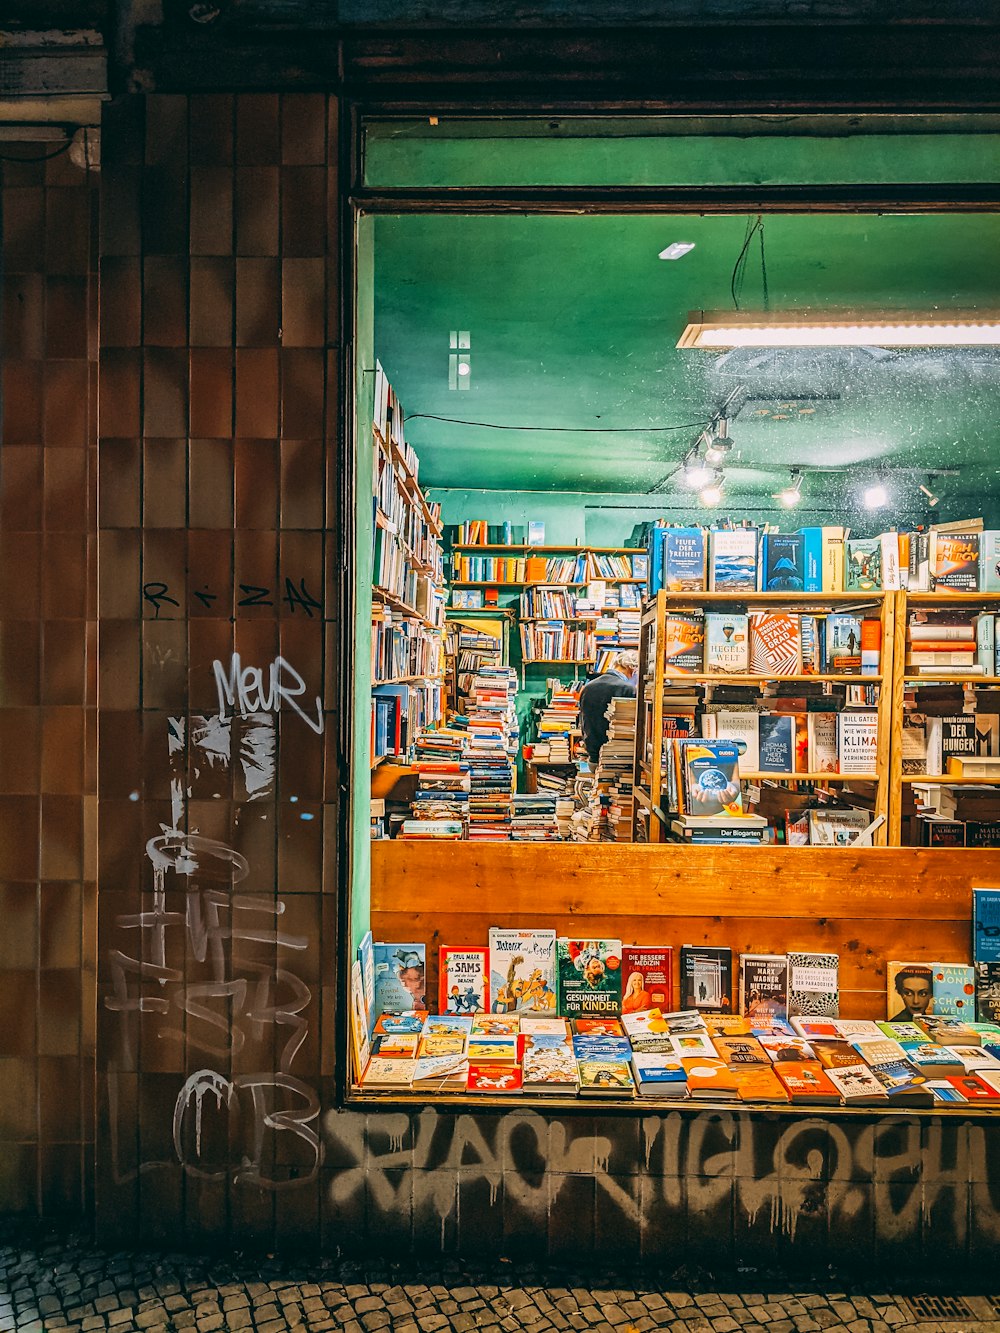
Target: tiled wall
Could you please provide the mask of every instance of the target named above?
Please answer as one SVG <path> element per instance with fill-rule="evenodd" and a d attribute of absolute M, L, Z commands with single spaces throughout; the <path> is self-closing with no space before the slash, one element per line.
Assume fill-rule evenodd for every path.
<path fill-rule="evenodd" d="M 336 109 L 322 96 L 156 96 L 128 98 L 110 108 L 105 123 L 102 172 L 99 541 L 99 1056 L 98 1219 L 106 1235 L 225 1240 L 314 1231 L 320 1204 L 319 1106 L 332 1098 L 338 846 L 336 429 L 338 339 L 336 161 Z M 270 692 L 273 677 L 288 693 L 279 710 Z"/>
<path fill-rule="evenodd" d="M 4 144 L 0 167 L 3 224 L 2 447 L 0 454 L 0 1077 L 0 1199 L 9 1211 L 61 1216 L 86 1209 L 94 1136 L 96 795 L 96 575 L 95 548 L 96 440 L 93 386 L 96 379 L 96 285 L 93 272 L 97 183 L 62 154 L 49 161 L 10 161 L 41 156 L 38 143 Z"/>

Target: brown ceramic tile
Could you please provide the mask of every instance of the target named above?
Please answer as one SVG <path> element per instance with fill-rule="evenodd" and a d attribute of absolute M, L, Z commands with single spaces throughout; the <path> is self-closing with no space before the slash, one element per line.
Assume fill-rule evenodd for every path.
<path fill-rule="evenodd" d="M 240 884 L 240 893 L 273 895 L 276 878 L 277 860 L 277 833 L 274 816 L 274 807 L 270 802 L 260 801 L 248 805 L 241 811 L 238 826 L 234 829 L 232 846 L 246 859 L 249 868 L 247 878 Z M 252 958 L 254 953 L 251 941 L 233 941 L 233 970 Z"/>
<path fill-rule="evenodd" d="M 39 1211 L 42 1218 L 56 1220 L 63 1218 L 84 1215 L 87 1209 L 87 1191 L 89 1187 L 90 1157 L 92 1150 L 79 1143 L 46 1143 L 39 1148 Z"/>
<path fill-rule="evenodd" d="M 41 799 L 40 870 L 42 879 L 59 880 L 81 880 L 83 871 L 82 852 L 82 805 L 77 797 L 43 795 Z"/>
<path fill-rule="evenodd" d="M 141 488 L 140 465 L 142 446 L 137 439 L 101 440 L 99 452 L 99 522 L 101 527 L 135 527 L 140 523 L 141 507 Z"/>
<path fill-rule="evenodd" d="M 143 173 L 142 184 L 142 240 L 144 254 L 182 254 L 188 250 L 188 180 L 186 163 L 176 161 L 168 165 L 147 166 Z"/>
<path fill-rule="evenodd" d="M 278 443 L 274 440 L 253 440 L 237 439 L 234 444 L 236 521 L 239 529 L 275 529 L 278 523 L 278 497 L 280 480 Z"/>
<path fill-rule="evenodd" d="M 231 530 L 221 527 L 213 529 L 189 529 L 187 534 L 188 544 L 188 580 L 187 603 L 190 615 L 217 617 L 230 614 L 233 600 L 233 543 Z"/>
<path fill-rule="evenodd" d="M 0 604 L 3 608 L 5 616 L 14 619 L 30 619 L 38 615 L 41 588 L 41 535 L 36 533 L 0 532 Z"/>
<path fill-rule="evenodd" d="M 85 534 L 55 532 L 46 533 L 43 544 L 42 583 L 42 609 L 46 619 L 74 619 L 86 616 L 87 546 L 88 539 Z"/>
<path fill-rule="evenodd" d="M 277 167 L 237 167 L 235 175 L 236 254 L 242 256 L 268 256 L 278 254 L 279 174 Z"/>
<path fill-rule="evenodd" d="M 21 970 L 14 970 L 0 973 L 0 1057 L 11 1057 L 29 1058 L 34 1055 L 36 1047 L 35 1022 L 37 981 L 34 971 L 22 966 Z"/>
<path fill-rule="evenodd" d="M 100 430 L 103 437 L 136 437 L 141 433 L 140 422 L 141 352 L 129 349 L 107 349 L 102 352 L 100 368 Z"/>
<path fill-rule="evenodd" d="M 190 251 L 192 255 L 207 256 L 223 256 L 232 254 L 234 245 L 234 180 L 232 171 L 219 167 L 192 167 L 190 193 Z"/>
<path fill-rule="evenodd" d="M 88 493 L 88 452 L 83 450 L 45 448 L 44 452 L 44 518 L 46 531 L 85 532 L 88 527 L 87 501 Z"/>
<path fill-rule="evenodd" d="M 186 434 L 188 417 L 188 369 L 186 353 L 181 349 L 150 348 L 144 352 L 143 413 L 143 434 L 148 437 L 168 437 Z"/>
<path fill-rule="evenodd" d="M 35 1194 L 37 1166 L 36 1151 L 28 1141 L 37 1141 L 37 1100 L 35 1092 L 35 1075 L 33 1058 L 0 1058 L 0 1142 L 4 1143 L 5 1181 L 11 1180 L 14 1195 L 24 1200 L 22 1211 L 27 1214 L 36 1206 Z M 34 1003 L 32 999 L 29 1012 L 34 1016 Z M 4 1205 L 13 1209 L 16 1204 Z"/>
<path fill-rule="evenodd" d="M 276 349 L 257 349 L 246 348 L 236 350 L 236 435 L 262 439 L 278 437 L 278 353 Z"/>
<path fill-rule="evenodd" d="M 143 443 L 143 521 L 146 527 L 179 528 L 184 526 L 186 519 L 187 491 L 187 450 L 185 439 L 146 439 Z"/>
<path fill-rule="evenodd" d="M 38 876 L 38 844 L 41 805 L 39 796 L 0 796 L 0 823 L 5 831 L 5 837 L 0 842 L 0 879 L 11 881 L 35 880 Z"/>
<path fill-rule="evenodd" d="M 320 166 L 282 167 L 281 176 L 281 243 L 283 256 L 322 256 L 327 253 L 327 220 L 326 216 L 327 170 Z"/>
<path fill-rule="evenodd" d="M 141 750 L 142 716 L 139 712 L 101 709 L 98 720 L 98 745 L 99 787 L 102 800 L 113 799 L 128 799 L 142 789 L 142 754 Z"/>
<path fill-rule="evenodd" d="M 59 274 L 86 275 L 89 263 L 90 203 L 85 190 L 56 188 L 46 190 L 45 213 L 46 272 L 50 275 Z"/>
<path fill-rule="evenodd" d="M 86 698 L 87 674 L 87 626 L 81 618 L 60 620 L 49 620 L 45 623 L 42 636 L 40 697 L 43 704 L 82 706 Z"/>
<path fill-rule="evenodd" d="M 3 476 L 0 488 L 0 528 L 7 532 L 26 531 L 38 531 L 42 526 L 43 470 L 43 451 L 38 444 L 17 446 L 6 445 L 3 449 Z"/>
<path fill-rule="evenodd" d="M 281 160 L 288 165 L 323 165 L 326 160 L 326 99 L 324 94 L 285 94 L 282 99 L 281 118 Z"/>
<path fill-rule="evenodd" d="M 46 283 L 46 356 L 54 358 L 86 358 L 88 346 L 88 279 L 83 275 L 72 277 L 49 277 Z"/>
<path fill-rule="evenodd" d="M 41 791 L 52 794 L 81 794 L 83 789 L 84 725 L 83 710 L 76 706 L 46 707 L 42 712 Z"/>
<path fill-rule="evenodd" d="M 6 275 L 3 282 L 2 345 L 7 356 L 24 360 L 40 359 L 44 354 L 45 321 L 44 280 L 40 274 L 14 273 Z"/>
<path fill-rule="evenodd" d="M 151 93 L 146 95 L 145 136 L 145 161 L 149 164 L 168 164 L 186 160 L 187 154 L 188 128 L 188 99 L 185 95 Z"/>
<path fill-rule="evenodd" d="M 193 347 L 190 352 L 190 432 L 194 436 L 227 440 L 232 436 L 234 379 L 235 372 L 234 355 L 230 348 L 203 348 Z"/>
<path fill-rule="evenodd" d="M 277 620 L 248 617 L 240 620 L 238 612 L 235 628 L 234 650 L 239 653 L 243 667 L 255 667 L 263 669 L 266 673 L 274 659 L 280 653 L 280 643 Z"/>
<path fill-rule="evenodd" d="M 310 811 L 322 801 L 325 737 L 314 734 L 293 710 L 283 709 L 280 716 L 280 729 L 281 741 L 278 753 L 278 788 L 281 800 L 287 802 L 293 795 L 298 803 L 307 803 Z M 311 675 L 308 670 L 299 667 L 299 658 L 293 657 L 288 659 L 306 681 L 307 691 L 300 701 L 303 710 L 315 720 L 317 710 L 316 699 L 320 696 L 321 677 Z M 282 635 L 282 645 L 284 657 L 284 644 Z"/>
<path fill-rule="evenodd" d="M 275 163 L 279 161 L 279 97 L 274 94 L 244 94 L 236 97 L 236 161 L 245 165 Z"/>
<path fill-rule="evenodd" d="M 235 263 L 228 257 L 195 257 L 190 259 L 190 342 L 192 347 L 209 347 L 230 348 L 233 344 L 233 309 L 235 286 Z"/>
<path fill-rule="evenodd" d="M 188 694 L 190 709 L 208 714 L 218 710 L 219 705 L 212 662 L 218 660 L 228 669 L 234 649 L 234 628 L 231 620 L 191 618 L 188 622 L 189 679 Z"/>
<path fill-rule="evenodd" d="M 0 971 L 22 968 L 35 957 L 38 937 L 38 886 L 34 883 L 0 884 L 0 918 L 3 922 L 3 928 L 0 932 Z"/>
<path fill-rule="evenodd" d="M 0 710 L 0 752 L 3 756 L 3 762 L 0 766 L 0 793 L 7 795 L 28 795 L 38 792 L 41 772 L 40 754 L 41 722 L 38 709 L 7 706 Z"/>
<path fill-rule="evenodd" d="M 78 967 L 48 971 L 44 974 L 39 989 L 38 1046 L 40 1056 L 80 1056 L 81 978 Z M 77 1089 L 65 1088 L 62 1094 L 72 1099 Z M 79 920 L 76 921 L 76 933 L 79 938 Z"/>
<path fill-rule="evenodd" d="M 231 529 L 233 524 L 235 473 L 233 444 L 229 439 L 204 439 L 192 438 L 189 447 L 189 488 L 188 521 L 192 529 L 205 528 Z"/>
<path fill-rule="evenodd" d="M 128 709 L 139 708 L 139 654 L 140 642 L 134 619 L 124 620 L 101 620 L 100 635 L 100 652 L 97 656 L 97 694 L 102 709 Z"/>
<path fill-rule="evenodd" d="M 137 166 L 144 160 L 144 129 L 146 100 L 141 97 L 122 97 L 104 104 L 102 122 L 102 134 L 106 164 Z"/>
<path fill-rule="evenodd" d="M 101 620 L 136 619 L 140 613 L 140 545 L 138 532 L 134 530 L 110 530 L 99 534 L 99 604 Z M 103 654 L 104 648 L 103 641 L 100 648 Z"/>
<path fill-rule="evenodd" d="M 236 260 L 236 344 L 242 347 L 270 347 L 278 342 L 280 311 L 280 267 L 277 258 L 245 258 Z"/>
<path fill-rule="evenodd" d="M 3 400 L 4 404 L 3 437 L 5 445 L 37 445 L 42 437 L 42 381 L 43 363 L 39 361 L 19 361 L 12 358 L 5 358 L 3 364 Z"/>
<path fill-rule="evenodd" d="M 42 970 L 79 969 L 81 962 L 81 933 L 83 928 L 82 907 L 82 890 L 80 884 L 60 882 L 55 883 L 45 882 L 40 885 L 39 895 L 39 964 Z"/>
<path fill-rule="evenodd" d="M 277 618 L 280 594 L 278 583 L 276 533 L 263 530 L 246 531 L 236 530 L 234 546 L 235 611 L 238 625 L 244 619 Z"/>
<path fill-rule="evenodd" d="M 102 256 L 136 256 L 141 253 L 140 230 L 140 208 L 142 173 L 137 166 L 115 165 L 102 172 L 101 192 L 102 202 L 100 213 L 100 246 Z"/>
<path fill-rule="evenodd" d="M 295 259 L 283 259 L 282 266 L 282 340 L 284 348 L 303 347 L 322 347 L 325 340 L 325 261 L 321 259 Z"/>
<path fill-rule="evenodd" d="M 324 597 L 323 536 L 321 532 L 299 531 L 291 530 L 280 534 L 280 567 L 283 580 L 282 591 L 285 595 L 282 605 L 282 617 L 294 623 L 308 623 L 313 620 L 319 621 L 323 619 L 322 605 Z M 284 583 L 286 577 L 301 596 L 297 598 Z"/>
<path fill-rule="evenodd" d="M 293 805 L 282 802 L 279 806 L 279 836 L 278 885 L 281 892 L 287 892 L 282 886 L 293 886 L 296 892 L 319 893 L 322 880 L 322 852 L 323 830 L 322 807 L 315 803 L 301 802 Z"/>
<path fill-rule="evenodd" d="M 82 1128 L 79 1090 L 83 1073 L 82 1063 L 78 1056 L 40 1056 L 39 1061 L 40 1132 L 43 1142 L 80 1142 Z"/>
<path fill-rule="evenodd" d="M 339 353 L 336 349 L 327 351 L 326 382 L 327 438 L 336 441 L 341 437 L 340 420 L 341 414 Z M 328 455 L 327 476 L 328 486 L 327 509 L 328 516 L 336 514 L 339 508 L 338 495 L 339 488 L 337 460 L 336 452 Z"/>
<path fill-rule="evenodd" d="M 167 710 L 177 713 L 184 713 L 186 704 L 187 657 L 187 640 L 185 624 L 183 619 L 144 620 L 142 631 L 142 709 Z"/>
<path fill-rule="evenodd" d="M 180 347 L 186 344 L 188 320 L 187 303 L 187 256 L 162 255 L 145 258 L 143 269 L 143 341 L 146 346 Z"/>
<path fill-rule="evenodd" d="M 233 155 L 233 122 L 234 108 L 232 95 L 218 93 L 203 95 L 196 94 L 189 97 L 190 111 L 190 159 L 193 164 L 217 166 L 231 163 Z"/>
<path fill-rule="evenodd" d="M 141 272 L 139 259 L 132 256 L 116 257 L 104 256 L 100 263 L 100 322 L 101 344 L 105 347 L 130 347 L 138 344 L 141 332 Z"/>
<path fill-rule="evenodd" d="M 147 527 L 142 533 L 142 583 L 148 594 L 151 584 L 162 585 L 168 595 L 180 604 L 175 606 L 165 599 L 151 600 L 149 595 L 144 596 L 142 612 L 145 620 L 181 620 L 185 611 L 184 594 L 186 582 L 186 534 L 183 528 L 154 529 Z"/>
<path fill-rule="evenodd" d="M 323 456 L 324 446 L 321 440 L 299 440 L 283 438 L 280 444 L 281 481 L 280 506 L 280 521 L 283 528 L 321 528 L 323 524 Z"/>
<path fill-rule="evenodd" d="M 89 435 L 88 409 L 89 367 L 83 359 L 71 361 L 50 361 L 46 363 L 44 378 L 44 440 L 47 447 L 68 448 L 85 448 Z"/>
<path fill-rule="evenodd" d="M 45 236 L 45 191 L 40 187 L 4 189 L 3 228 L 4 265 L 9 272 L 42 272 L 45 266 L 44 240 Z"/>
<path fill-rule="evenodd" d="M 293 438 L 320 437 L 324 427 L 324 353 L 319 349 L 295 348 L 281 353 L 281 435 Z"/>

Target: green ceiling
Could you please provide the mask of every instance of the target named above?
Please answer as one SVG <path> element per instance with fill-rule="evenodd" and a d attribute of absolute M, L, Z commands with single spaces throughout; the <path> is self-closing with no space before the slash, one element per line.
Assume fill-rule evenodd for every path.
<path fill-rule="evenodd" d="M 1000 350 L 885 351 L 867 350 L 713 354 L 674 347 L 690 309 L 732 310 L 731 276 L 748 227 L 745 216 L 382 216 L 375 219 L 375 348 L 411 419 L 406 434 L 421 456 L 421 477 L 428 485 L 495 489 L 644 493 L 667 477 L 698 432 L 693 426 L 667 433 L 652 428 L 705 421 L 735 386 L 744 385 L 744 403 L 735 422 L 729 494 L 763 495 L 786 481 L 788 466 L 841 467 L 860 477 L 859 463 L 901 469 L 960 468 L 964 489 L 997 491 Z M 933 216 L 775 215 L 765 219 L 765 255 L 770 310 L 1000 309 L 1000 216 L 953 213 Z M 449 390 L 449 331 L 470 331 L 472 372 L 469 391 Z M 744 309 L 763 308 L 760 250 L 753 239 L 740 302 Z M 658 252 L 675 240 L 695 241 L 696 249 L 675 263 L 658 260 Z M 801 397 L 815 411 L 774 419 L 776 404 Z M 502 431 L 421 419 L 419 413 L 504 426 Z"/>

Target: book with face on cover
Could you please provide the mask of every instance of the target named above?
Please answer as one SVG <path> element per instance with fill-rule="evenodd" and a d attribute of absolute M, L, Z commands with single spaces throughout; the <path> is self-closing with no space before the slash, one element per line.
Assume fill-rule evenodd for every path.
<path fill-rule="evenodd" d="M 375 1012 L 380 1014 L 426 1008 L 425 964 L 426 950 L 424 943 L 395 943 L 375 942 L 373 946 L 375 987 Z"/>
<path fill-rule="evenodd" d="M 618 1014 L 621 1010 L 622 990 L 621 956 L 622 946 L 621 940 L 574 940 L 560 937 L 557 941 L 557 988 L 559 1013 L 564 1017 L 589 1017 Z"/>
<path fill-rule="evenodd" d="M 669 946 L 644 946 L 622 944 L 622 1014 L 656 1008 L 669 1011 L 673 1002 L 673 949 Z"/>

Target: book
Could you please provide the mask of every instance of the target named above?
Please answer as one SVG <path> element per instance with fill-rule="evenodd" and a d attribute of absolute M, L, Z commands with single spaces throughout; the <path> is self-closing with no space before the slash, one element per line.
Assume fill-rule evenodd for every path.
<path fill-rule="evenodd" d="M 961 1076 L 952 1076 L 944 1080 L 959 1093 L 966 1102 L 981 1103 L 995 1103 L 1000 1101 L 1000 1087 L 994 1085 L 981 1076 L 967 1073 Z"/>
<path fill-rule="evenodd" d="M 711 529 L 709 536 L 709 587 L 711 591 L 751 592 L 757 590 L 757 554 L 758 534 L 756 528 L 739 528 L 735 529 Z"/>
<path fill-rule="evenodd" d="M 571 1022 L 572 1033 L 575 1037 L 614 1038 L 621 1038 L 625 1031 L 622 1020 L 612 1015 L 605 1016 L 585 1016 L 575 1017 Z"/>
<path fill-rule="evenodd" d="M 787 1032 L 768 1033 L 762 1028 L 755 1028 L 754 1032 L 762 1048 L 772 1063 L 809 1061 L 816 1058 L 811 1044 L 803 1038 Z"/>
<path fill-rule="evenodd" d="M 682 1058 L 708 1057 L 714 1059 L 718 1054 L 711 1038 L 707 1033 L 676 1034 L 669 1037 L 670 1047 L 677 1058 Z M 650 1049 L 640 1044 L 639 1048 Z"/>
<path fill-rule="evenodd" d="M 470 1063 L 520 1063 L 523 1054 L 525 1038 L 520 1035 L 502 1036 L 472 1033 L 468 1036 L 466 1051 Z"/>
<path fill-rule="evenodd" d="M 704 671 L 709 674 L 747 674 L 750 669 L 749 640 L 749 621 L 748 614 L 709 612 L 704 617 L 705 640 Z"/>
<path fill-rule="evenodd" d="M 963 1074 L 966 1070 L 964 1062 L 951 1048 L 925 1039 L 921 1041 L 898 1041 L 906 1058 L 925 1079 L 937 1079 Z"/>
<path fill-rule="evenodd" d="M 671 1035 L 668 1024 L 664 1019 L 661 1010 L 655 1008 L 648 1010 L 641 1010 L 623 1014 L 622 1019 L 625 1031 L 633 1049 L 661 1053 L 675 1053 L 674 1039 Z M 683 1035 L 701 1037 L 708 1034 L 702 1031 Z"/>
<path fill-rule="evenodd" d="M 804 538 L 801 532 L 784 533 L 768 532 L 761 539 L 761 573 L 760 586 L 762 591 L 802 591 L 804 587 Z"/>
<path fill-rule="evenodd" d="M 631 1066 L 631 1055 L 623 1059 L 582 1059 L 578 1060 L 579 1093 L 580 1097 L 624 1097 L 632 1095 L 635 1087 Z"/>
<path fill-rule="evenodd" d="M 652 946 L 622 945 L 622 996 L 621 1011 L 623 1016 L 629 1013 L 654 1009 L 669 1010 L 673 1003 L 673 949 L 669 946 Z"/>
<path fill-rule="evenodd" d="M 848 539 L 845 544 L 844 591 L 873 591 L 881 589 L 881 540 L 877 538 Z"/>
<path fill-rule="evenodd" d="M 620 940 L 574 940 L 560 937 L 556 943 L 557 975 L 557 1004 L 560 1015 L 568 1018 L 597 1016 L 605 1014 L 618 1014 L 621 1008 L 622 992 L 621 957 L 622 945 Z"/>
<path fill-rule="evenodd" d="M 751 672 L 770 678 L 802 674 L 802 644 L 800 618 L 796 613 L 777 610 L 752 610 L 748 613 L 749 623 Z"/>
<path fill-rule="evenodd" d="M 409 1090 L 411 1087 L 416 1067 L 414 1060 L 404 1060 L 380 1057 L 376 1055 L 369 1061 L 361 1081 L 365 1089 L 384 1088 Z"/>
<path fill-rule="evenodd" d="M 664 673 L 673 675 L 698 674 L 704 670 L 704 649 L 705 631 L 704 618 L 699 614 L 675 612 L 668 612 L 665 618 L 663 648 Z"/>
<path fill-rule="evenodd" d="M 426 950 L 424 943 L 393 943 L 375 942 L 373 948 L 375 983 L 375 1010 L 378 1014 L 426 1008 L 425 964 Z"/>
<path fill-rule="evenodd" d="M 736 1083 L 739 1099 L 747 1103 L 788 1101 L 787 1091 L 770 1066 L 751 1064 L 729 1066 Z"/>
<path fill-rule="evenodd" d="M 806 716 L 807 738 L 807 771 L 811 773 L 834 773 L 838 772 L 839 756 L 837 734 L 837 713 L 808 712 Z"/>
<path fill-rule="evenodd" d="M 417 1055 L 421 1036 L 417 1033 L 388 1033 L 383 1036 L 372 1036 L 372 1053 L 382 1058 L 411 1059 Z"/>
<path fill-rule="evenodd" d="M 975 1020 L 975 974 L 973 966 L 961 963 L 931 962 L 933 999 L 932 1011 L 935 1016 Z"/>
<path fill-rule="evenodd" d="M 874 710 L 846 710 L 837 714 L 838 771 L 843 774 L 875 775 L 878 770 L 878 713 Z"/>
<path fill-rule="evenodd" d="M 770 1066 L 771 1061 L 757 1039 L 751 1036 L 720 1036 L 712 1036 L 712 1042 L 719 1057 L 730 1067 L 752 1065 Z"/>
<path fill-rule="evenodd" d="M 555 932 L 551 930 L 522 930 L 492 927 L 489 932 L 490 988 L 492 1010 L 497 1013 L 534 1012 L 554 1016 L 556 1005 L 555 952 Z"/>
<path fill-rule="evenodd" d="M 933 589 L 950 589 L 958 591 L 977 591 L 979 578 L 979 532 L 954 533 L 937 531 L 934 535 L 931 581 Z"/>
<path fill-rule="evenodd" d="M 931 1013 L 933 1000 L 933 973 L 930 963 L 912 963 L 889 960 L 886 966 L 887 994 L 887 1017 L 891 1023 L 912 1022 L 916 1017 Z"/>
<path fill-rule="evenodd" d="M 578 1072 L 577 1061 L 570 1039 L 539 1034 L 526 1037 L 522 1065 L 523 1080 L 522 1085 L 525 1091 L 535 1091 L 543 1093 L 568 1093 L 575 1095 L 578 1085 Z"/>
<path fill-rule="evenodd" d="M 866 676 L 876 676 L 880 673 L 881 657 L 882 624 L 880 620 L 872 618 L 863 618 L 861 622 L 861 675 Z"/>
<path fill-rule="evenodd" d="M 633 1052 L 631 1063 L 637 1093 L 640 1097 L 676 1099 L 683 1099 L 688 1096 L 687 1077 L 682 1063 L 672 1055 L 648 1052 Z"/>
<path fill-rule="evenodd" d="M 545 544 L 545 523 L 541 520 L 529 520 L 527 524 L 527 544 L 530 546 L 541 546 Z"/>
<path fill-rule="evenodd" d="M 979 961 L 974 964 L 975 988 L 975 1008 L 976 1018 L 981 1021 L 1000 1022 L 1000 962 Z"/>
<path fill-rule="evenodd" d="M 839 1094 L 845 1105 L 869 1105 L 886 1104 L 888 1099 L 885 1088 L 865 1063 L 859 1061 L 853 1064 L 826 1069 L 827 1077 Z"/>
<path fill-rule="evenodd" d="M 524 1024 L 522 1024 L 522 1016 L 516 1012 L 503 1014 L 478 1012 L 473 1015 L 472 1035 L 481 1036 L 512 1037 L 525 1030 L 530 1015 L 524 1015 Z M 552 1022 L 565 1034 L 565 1023 L 561 1020 L 534 1019 L 535 1022 Z"/>
<path fill-rule="evenodd" d="M 729 947 L 684 945 L 680 951 L 680 1001 L 686 1011 L 732 1012 L 732 953 Z M 670 1016 L 664 1015 L 666 1021 Z"/>
<path fill-rule="evenodd" d="M 892 591 L 899 590 L 902 585 L 900 553 L 900 534 L 894 531 L 890 531 L 879 535 L 880 552 L 881 586 L 884 591 Z"/>
<path fill-rule="evenodd" d="M 361 967 L 365 1014 L 368 1031 L 370 1032 L 378 1015 L 376 1010 L 375 983 L 374 942 L 372 931 L 368 930 L 359 943 L 357 957 Z"/>
<path fill-rule="evenodd" d="M 787 1013 L 787 962 L 785 954 L 740 954 L 739 995 L 740 1012 L 756 1024 L 760 1022 L 766 1025 L 776 1018 L 784 1018 Z"/>
<path fill-rule="evenodd" d="M 686 1077 L 689 1096 L 697 1100 L 737 1100 L 739 1095 L 738 1086 L 735 1076 L 720 1057 L 694 1056 L 682 1058 L 682 1064 Z"/>
<path fill-rule="evenodd" d="M 868 828 L 872 818 L 867 811 L 852 808 L 848 809 L 827 807 L 819 809 L 811 809 L 807 812 L 809 825 L 809 845 L 830 846 L 847 846 L 854 842 L 862 831 Z"/>
<path fill-rule="evenodd" d="M 979 590 L 986 592 L 1000 592 L 1000 530 L 990 530 L 979 532 Z"/>
<path fill-rule="evenodd" d="M 825 619 L 825 647 L 824 662 L 825 670 L 832 674 L 850 674 L 861 670 L 862 616 L 850 613 L 829 613 Z"/>
<path fill-rule="evenodd" d="M 757 715 L 758 723 L 758 771 L 762 773 L 782 773 L 789 774 L 795 772 L 796 746 L 796 717 L 791 714 L 762 713 Z"/>
<path fill-rule="evenodd" d="M 973 887 L 973 952 L 975 964 L 986 962 L 991 963 L 1000 963 L 1000 888 Z"/>
<path fill-rule="evenodd" d="M 827 527 L 807 527 L 800 529 L 803 535 L 804 591 L 840 592 L 843 587 L 844 528 L 831 526 Z"/>
<path fill-rule="evenodd" d="M 831 953 L 789 951 L 787 956 L 788 968 L 788 1014 L 790 1018 L 801 1015 L 812 1015 L 836 1018 L 839 1014 L 839 955 Z"/>
<path fill-rule="evenodd" d="M 714 729 L 714 738 L 731 741 L 737 746 L 739 774 L 743 775 L 760 772 L 759 729 L 759 714 L 756 710 L 748 711 L 720 708 L 719 712 L 706 715 L 706 720 L 711 719 Z"/>
<path fill-rule="evenodd" d="M 831 1082 L 827 1073 L 818 1061 L 805 1060 L 781 1062 L 774 1065 L 774 1072 L 784 1086 L 790 1101 L 797 1104 L 834 1105 L 840 1101 L 840 1094 Z"/>
<path fill-rule="evenodd" d="M 489 1009 L 488 951 L 484 948 L 463 948 L 442 945 L 439 949 L 439 1012 L 471 1014 Z"/>
<path fill-rule="evenodd" d="M 928 756 L 927 745 L 926 718 L 924 714 L 907 710 L 903 714 L 901 736 L 901 770 L 904 775 L 926 774 Z"/>
<path fill-rule="evenodd" d="M 725 741 L 691 741 L 685 745 L 683 753 L 683 813 L 699 816 L 733 816 L 742 814 L 743 806 L 739 775 L 739 754 L 735 744 Z"/>
<path fill-rule="evenodd" d="M 813 1043 L 813 1050 L 818 1061 L 825 1070 L 829 1070 L 852 1066 L 858 1064 L 858 1054 L 846 1040 L 832 1041 L 824 1040 Z"/>
<path fill-rule="evenodd" d="M 371 1051 L 368 1028 L 368 1017 L 366 1012 L 361 962 L 356 960 L 352 963 L 350 987 L 350 1025 L 353 1065 L 353 1075 L 356 1082 L 362 1079 L 370 1061 Z"/>
<path fill-rule="evenodd" d="M 522 1069 L 516 1065 L 501 1064 L 473 1063 L 469 1061 L 466 1089 L 471 1092 L 498 1094 L 513 1094 L 521 1091 L 522 1083 Z"/>
<path fill-rule="evenodd" d="M 532 1013 L 525 1013 L 520 1015 L 510 1015 L 519 1024 L 516 1030 L 528 1036 L 542 1036 L 547 1037 L 558 1036 L 566 1040 L 569 1035 L 569 1025 L 565 1019 L 558 1017 L 550 1017 Z"/>
<path fill-rule="evenodd" d="M 698 591 L 706 589 L 706 531 L 699 527 L 667 527 L 663 529 L 662 548 L 662 569 L 659 586 L 669 592 Z"/>

